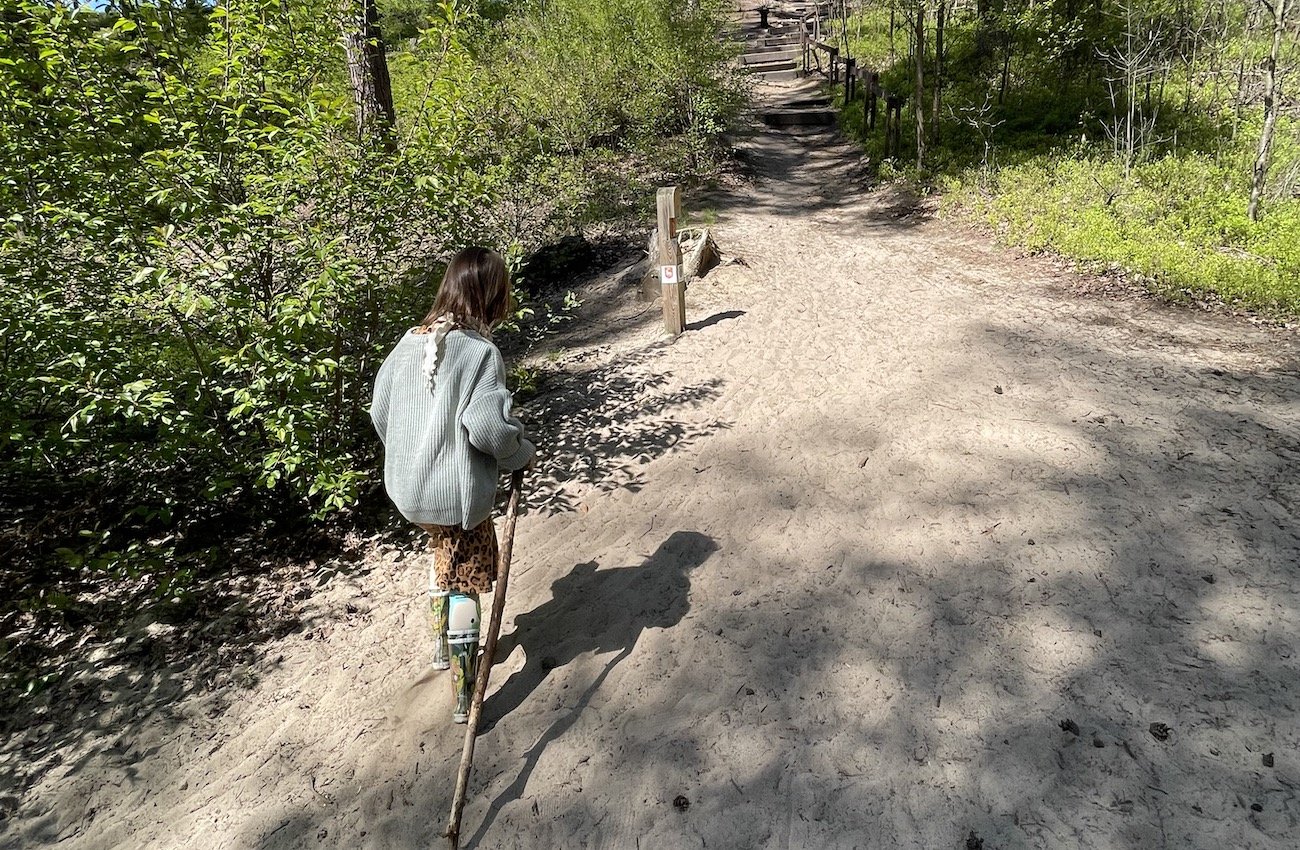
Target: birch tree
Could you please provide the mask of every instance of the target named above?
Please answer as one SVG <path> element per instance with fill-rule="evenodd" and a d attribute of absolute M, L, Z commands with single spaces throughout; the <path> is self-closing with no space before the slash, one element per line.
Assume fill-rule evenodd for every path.
<path fill-rule="evenodd" d="M 1281 107 L 1281 90 L 1282 76 L 1279 72 L 1278 61 L 1287 24 L 1287 17 L 1294 0 L 1259 0 L 1272 18 L 1272 36 L 1269 54 L 1264 63 L 1264 99 L 1265 119 L 1252 172 L 1252 187 L 1247 211 L 1250 219 L 1256 222 L 1259 218 L 1261 199 L 1266 185 L 1272 152 L 1274 134 Z"/>

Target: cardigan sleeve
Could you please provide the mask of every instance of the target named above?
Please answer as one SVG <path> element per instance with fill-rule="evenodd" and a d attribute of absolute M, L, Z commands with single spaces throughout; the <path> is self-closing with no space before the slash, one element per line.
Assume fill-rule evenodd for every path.
<path fill-rule="evenodd" d="M 377 372 L 369 415 L 381 442 L 386 444 L 388 419 L 391 390 L 390 371 L 390 363 L 387 358 Z"/>
<path fill-rule="evenodd" d="M 526 437 L 521 421 L 511 415 L 512 397 L 504 383 L 504 363 L 499 352 L 493 348 L 481 368 L 469 401 L 461 417 L 461 424 L 466 430 L 470 443 L 477 449 L 495 458 L 500 468 L 507 471 L 514 471 L 527 465 L 534 453 L 534 446 Z"/>

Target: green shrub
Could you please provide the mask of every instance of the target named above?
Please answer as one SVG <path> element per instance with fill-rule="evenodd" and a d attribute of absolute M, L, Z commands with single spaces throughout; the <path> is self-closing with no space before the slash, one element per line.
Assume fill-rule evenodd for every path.
<path fill-rule="evenodd" d="M 1102 5 L 1092 14 L 1054 4 L 986 5 L 983 13 L 968 7 L 947 19 L 939 143 L 929 138 L 924 173 L 916 173 L 913 103 L 904 108 L 901 149 L 893 161 L 884 159 L 884 107 L 874 132 L 865 128 L 858 102 L 842 112 L 841 125 L 860 140 L 879 175 L 907 174 L 947 186 L 956 205 L 975 209 L 1009 239 L 1033 249 L 1051 249 L 1079 259 L 1123 266 L 1166 294 L 1213 293 L 1233 303 L 1267 310 L 1300 311 L 1300 266 L 1297 262 L 1300 209 L 1300 122 L 1295 118 L 1294 97 L 1277 125 L 1271 184 L 1260 222 L 1246 216 L 1250 174 L 1263 121 L 1259 88 L 1248 80 L 1240 93 L 1230 90 L 1228 65 L 1256 68 L 1269 49 L 1265 30 L 1248 26 L 1243 9 Z M 899 14 L 891 41 L 889 8 L 871 8 L 854 15 L 829 40 L 847 44 L 860 66 L 880 71 L 882 87 L 910 98 L 914 87 L 909 22 Z M 925 121 L 933 134 L 934 20 L 927 22 Z M 1130 96 L 1140 128 L 1131 152 L 1110 140 L 1129 118 Z M 1121 57 L 1126 50 L 1143 53 L 1139 83 L 1125 88 Z M 1282 66 L 1295 65 L 1300 49 L 1289 41 L 1283 47 Z"/>
<path fill-rule="evenodd" d="M 0 175 L 0 333 L 11 342 L 0 356 L 0 497 L 9 513 L 43 507 L 52 519 L 24 558 L 134 574 L 163 565 L 182 577 L 187 534 L 219 514 L 274 518 L 321 517 L 348 507 L 375 484 L 376 446 L 366 413 L 373 370 L 398 333 L 432 301 L 441 259 L 469 241 L 501 245 L 515 261 L 544 242 L 620 205 L 648 201 L 623 189 L 667 166 L 703 172 L 741 91 L 715 36 L 726 5 L 714 0 L 687 7 L 665 0 L 507 4 L 454 2 L 386 4 L 390 20 L 403 15 L 419 33 L 415 48 L 391 55 L 398 120 L 395 145 L 383 144 L 355 127 L 336 18 L 301 0 L 233 0 L 199 12 L 141 5 L 122 17 L 33 0 L 11 0 L 0 19 Z M 157 588 L 175 584 L 159 573 Z"/>

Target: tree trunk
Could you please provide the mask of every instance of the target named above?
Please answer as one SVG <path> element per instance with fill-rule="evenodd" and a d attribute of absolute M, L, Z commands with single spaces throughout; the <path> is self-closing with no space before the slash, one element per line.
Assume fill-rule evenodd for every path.
<path fill-rule="evenodd" d="M 925 36 L 924 25 L 926 13 L 926 0 L 918 0 L 914 13 L 915 17 L 914 24 L 914 95 L 913 108 L 916 124 L 916 156 L 918 171 L 924 168 L 925 142 L 925 108 L 923 72 Z"/>
<path fill-rule="evenodd" d="M 934 78 L 932 82 L 932 94 L 933 98 L 931 140 L 932 146 L 937 147 L 940 141 L 941 92 L 944 76 L 944 31 L 947 0 L 938 0 L 936 12 L 934 70 Z"/>
<path fill-rule="evenodd" d="M 976 0 L 976 15 L 977 19 L 975 24 L 976 36 L 975 53 L 982 61 L 990 55 L 989 43 L 989 32 L 991 25 L 991 7 L 990 0 Z"/>
<path fill-rule="evenodd" d="M 1265 119 L 1253 172 L 1252 188 L 1248 206 L 1248 216 L 1253 221 L 1258 221 L 1260 202 L 1266 182 L 1271 156 L 1274 131 L 1281 105 L 1281 76 L 1276 68 L 1285 29 L 1289 0 L 1275 0 L 1272 5 L 1263 0 L 1273 13 L 1273 34 L 1270 52 L 1264 66 L 1265 93 L 1264 97 Z"/>
<path fill-rule="evenodd" d="M 396 119 L 385 47 L 379 26 L 376 0 L 348 0 L 342 27 L 349 75 L 355 106 L 357 126 L 360 132 L 381 136 L 389 146 L 392 142 L 391 131 Z"/>
<path fill-rule="evenodd" d="M 848 36 L 849 8 L 848 10 L 847 0 L 843 0 L 840 9 L 841 19 L 840 30 L 842 50 L 842 54 L 846 59 L 852 57 Z"/>
<path fill-rule="evenodd" d="M 1009 69 L 1012 57 L 1012 53 L 1014 42 L 1014 35 L 1007 37 L 1000 82 L 998 100 L 999 106 L 1004 105 L 1009 81 Z"/>
<path fill-rule="evenodd" d="M 890 62 L 892 65 L 896 58 L 895 40 L 895 27 L 896 5 L 896 0 L 891 0 L 890 5 L 889 32 L 890 56 Z"/>

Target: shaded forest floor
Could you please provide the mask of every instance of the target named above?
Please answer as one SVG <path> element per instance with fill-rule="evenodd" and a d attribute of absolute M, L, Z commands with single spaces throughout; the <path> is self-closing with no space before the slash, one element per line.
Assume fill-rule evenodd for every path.
<path fill-rule="evenodd" d="M 767 132 L 738 143 L 751 180 L 685 205 L 717 211 L 716 238 L 730 262 L 689 287 L 689 333 L 670 343 L 660 337 L 658 306 L 637 301 L 635 275 L 621 266 L 583 282 L 580 318 L 532 356 L 544 379 L 523 411 L 543 450 L 517 540 L 503 656 L 487 706 L 464 823 L 467 847 L 826 848 L 875 847 L 1291 847 L 1300 817 L 1300 667 L 1294 640 L 1300 629 L 1300 343 L 1293 333 L 1113 291 L 1046 258 L 1019 257 L 932 213 L 932 205 L 897 189 L 870 189 L 861 160 L 829 131 Z M 304 567 L 284 586 L 247 592 L 282 594 L 285 627 L 247 641 L 238 668 L 204 685 L 182 659 L 149 664 L 148 641 L 166 642 L 166 625 L 145 629 L 140 658 L 91 654 L 81 692 L 48 691 L 47 720 L 9 737 L 0 749 L 0 847 L 279 848 L 435 847 L 449 807 L 462 730 L 450 724 L 450 682 L 427 665 L 426 560 L 413 534 L 360 546 L 363 558 L 337 571 Z"/>

